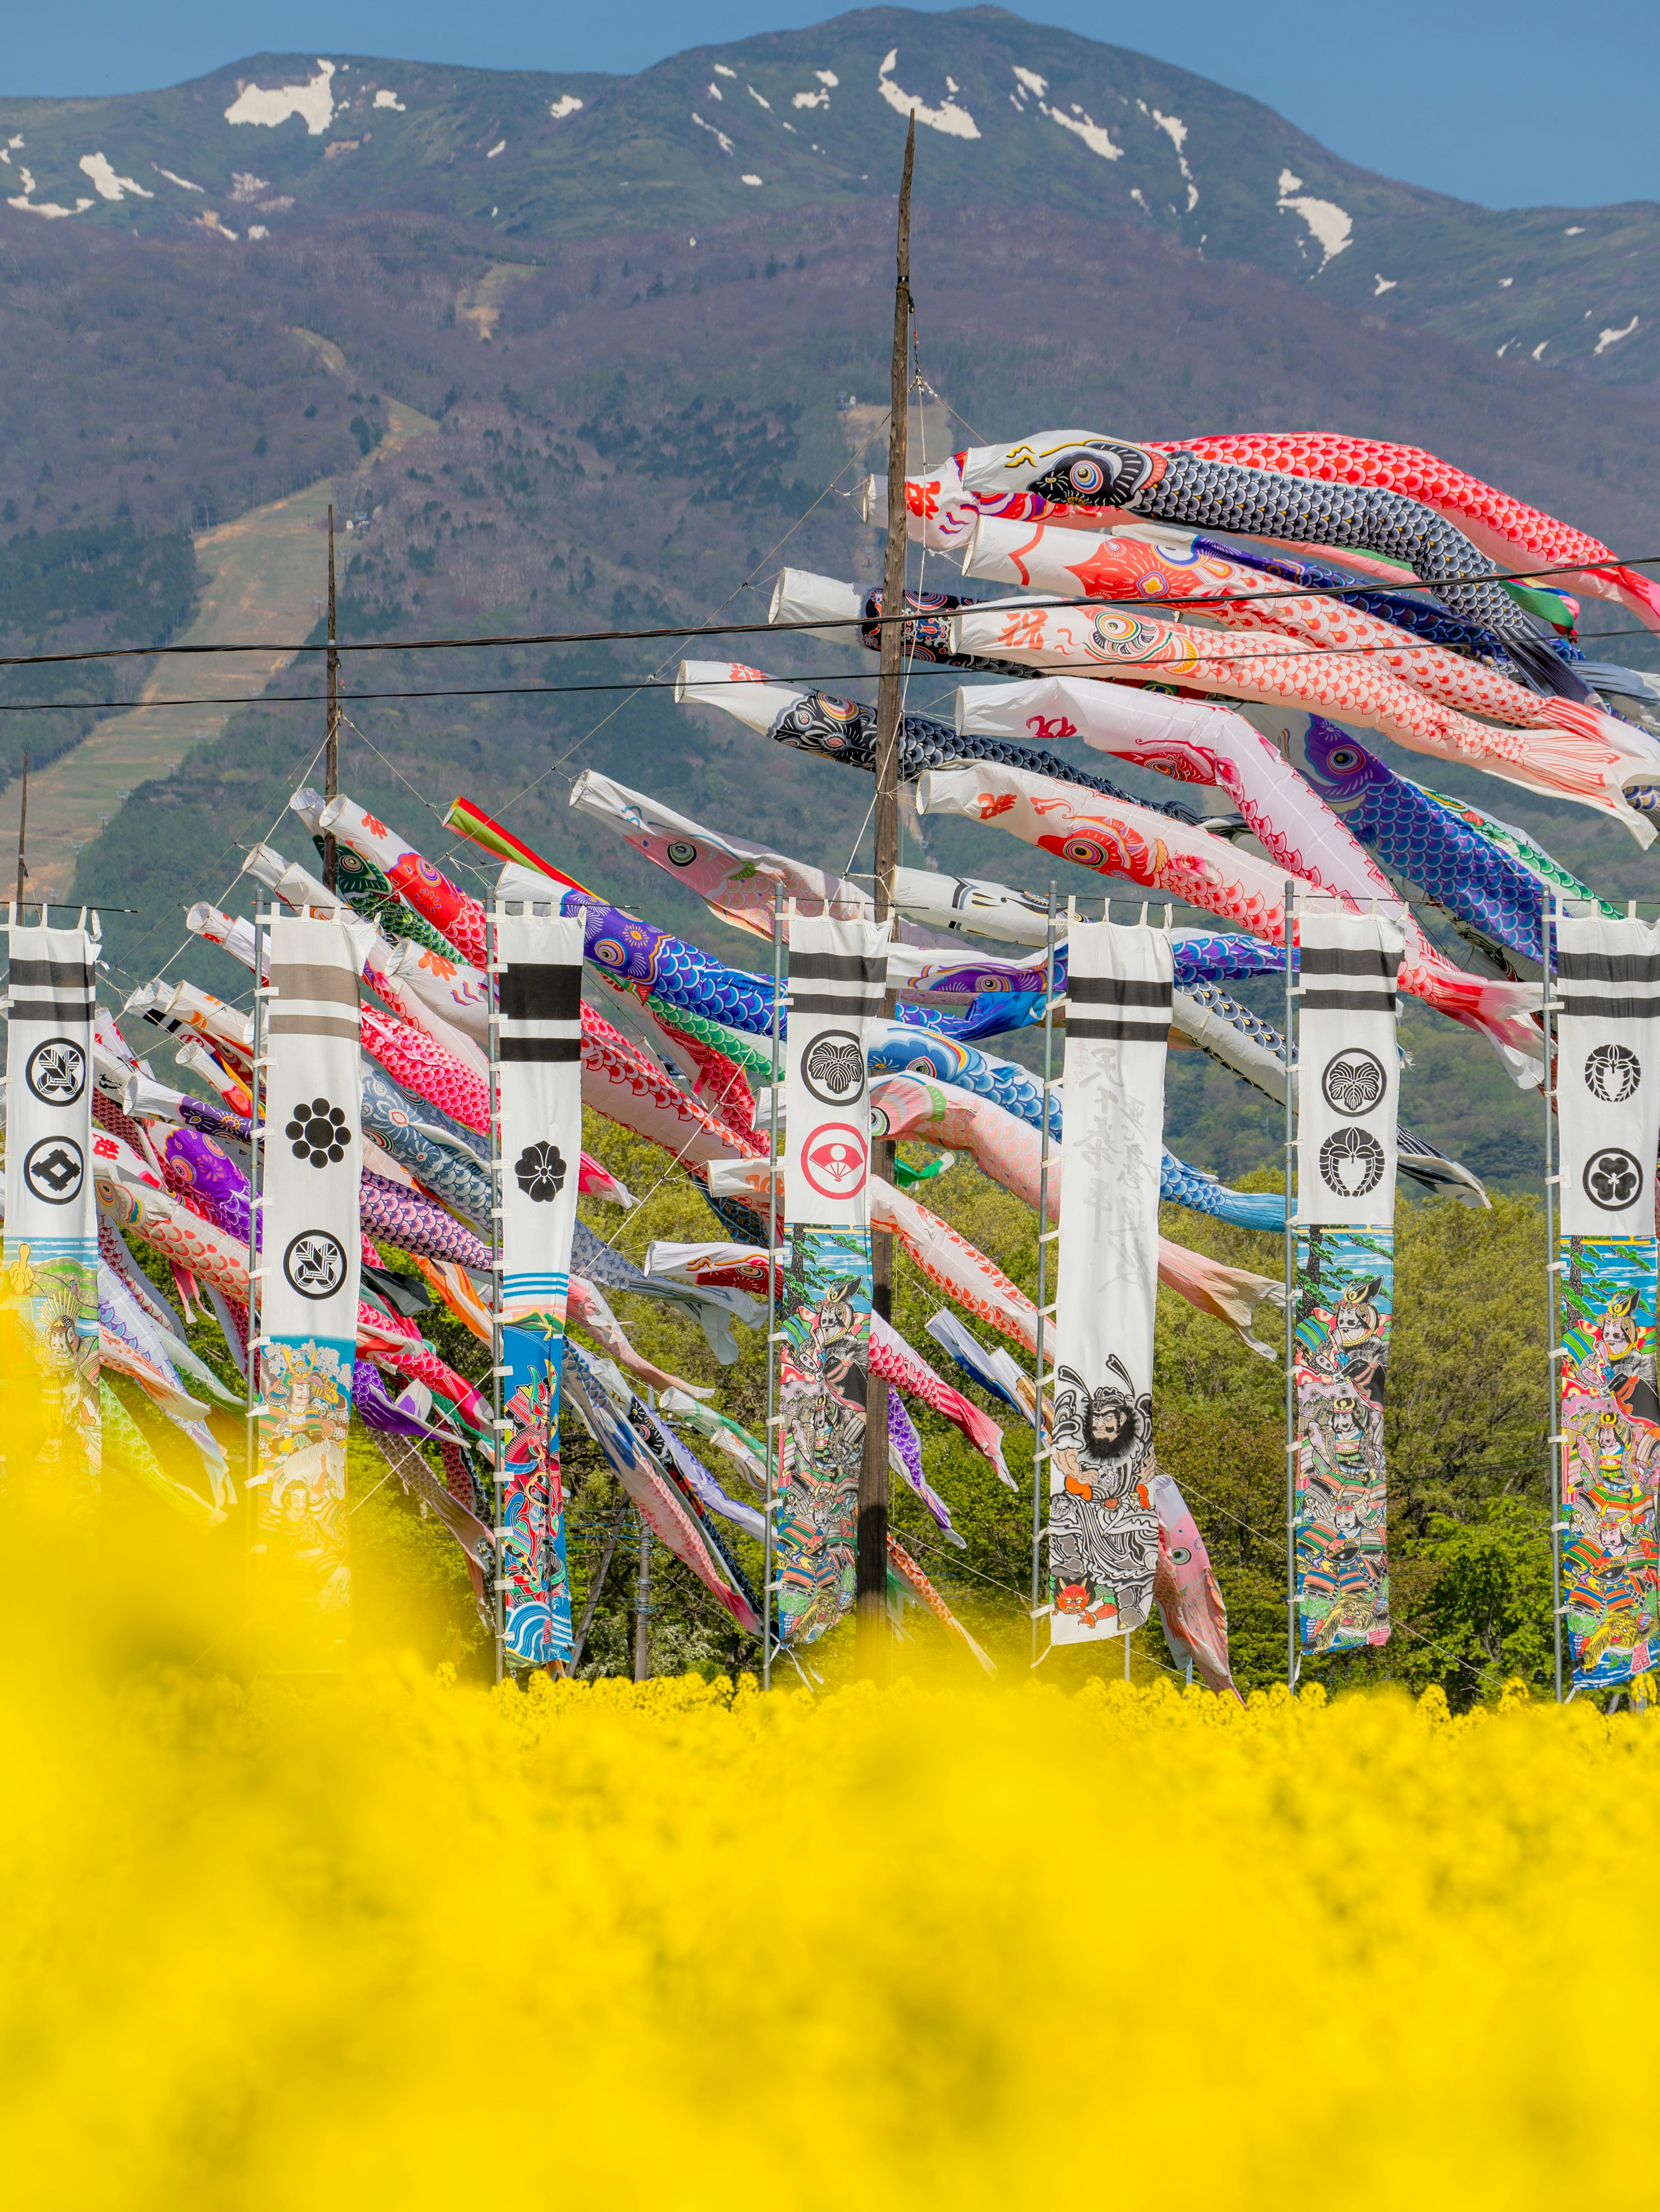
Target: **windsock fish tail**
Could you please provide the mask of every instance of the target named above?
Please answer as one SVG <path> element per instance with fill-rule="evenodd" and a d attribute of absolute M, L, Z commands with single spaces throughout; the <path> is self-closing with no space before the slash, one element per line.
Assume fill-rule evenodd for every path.
<path fill-rule="evenodd" d="M 464 796 L 458 796 L 444 818 L 444 826 L 467 838 L 499 858 L 522 864 L 561 884 L 598 900 L 598 894 L 589 892 L 587 887 L 544 859 Z"/>
<path fill-rule="evenodd" d="M 1621 566 L 1612 571 L 1613 582 L 1621 604 L 1651 630 L 1660 631 L 1660 583 L 1628 567 Z"/>

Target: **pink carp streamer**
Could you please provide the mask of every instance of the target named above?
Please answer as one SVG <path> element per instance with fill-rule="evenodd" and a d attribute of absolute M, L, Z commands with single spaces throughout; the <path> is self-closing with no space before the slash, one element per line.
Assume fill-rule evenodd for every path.
<path fill-rule="evenodd" d="M 582 1006 L 584 1104 L 663 1148 L 672 1158 L 697 1166 L 760 1150 L 754 1137 L 733 1127 L 680 1089 L 619 1031 L 585 1002 Z M 324 810 L 335 835 L 383 872 L 409 904 L 448 938 L 476 968 L 485 965 L 486 909 L 378 819 L 343 796 Z M 364 1042 L 395 1078 L 479 1132 L 488 1130 L 488 1091 L 441 1046 L 407 1024 L 402 1036 L 371 1024 L 366 1007 Z M 468 1112 L 458 1111 L 447 1102 L 450 1095 L 470 1101 Z M 382 1056 L 382 1047 L 397 1053 L 403 1073 Z"/>
<path fill-rule="evenodd" d="M 1533 692 L 1476 660 L 1410 635 L 1342 599 L 1319 593 L 1290 596 L 1282 580 L 1202 549 L 1199 532 L 1151 523 L 1122 523 L 1103 536 L 1050 523 L 1015 524 L 983 517 L 964 552 L 965 574 L 1068 595 L 1112 601 L 1188 602 L 1222 628 L 1280 632 L 1325 652 L 1360 659 L 1457 712 L 1524 728 L 1561 730 L 1585 742 L 1587 771 L 1601 775 L 1599 764 L 1611 747 L 1623 756 L 1633 750 L 1630 738 L 1607 712 L 1591 705 Z M 1645 769 L 1650 780 L 1660 775 L 1660 755 L 1650 755 Z"/>
<path fill-rule="evenodd" d="M 1332 892 L 1355 911 L 1378 901 L 1398 911 L 1407 937 L 1403 981 L 1415 995 L 1471 1027 L 1489 1026 L 1508 1063 L 1516 1050 L 1530 1056 L 1534 1039 L 1514 1025 L 1514 1016 L 1529 1006 L 1524 987 L 1499 985 L 1497 997 L 1473 997 L 1472 979 L 1433 945 L 1396 889 L 1345 824 L 1263 734 L 1243 716 L 1224 707 L 1124 690 L 1084 678 L 1058 677 L 1032 683 L 964 689 L 957 696 L 959 726 L 996 735 L 1043 730 L 1051 736 L 1080 736 L 1098 750 L 1185 781 L 1212 783 L 1224 789 L 1279 868 L 1313 887 Z M 1518 1079 L 1530 1070 L 1512 1066 Z"/>
<path fill-rule="evenodd" d="M 979 659 L 1077 672 L 1108 680 L 1161 681 L 1276 706 L 1313 711 L 1368 726 L 1414 750 L 1468 765 L 1548 795 L 1572 798 L 1614 815 L 1645 846 L 1657 833 L 1621 796 L 1626 782 L 1656 781 L 1660 757 L 1645 734 L 1591 709 L 1591 730 L 1498 728 L 1438 703 L 1363 653 L 1344 658 L 1293 638 L 1213 632 L 1110 609 L 1057 608 L 1037 602 L 1003 602 L 986 612 L 959 611 L 948 619 L 952 649 Z"/>
<path fill-rule="evenodd" d="M 1153 1593 L 1170 1650 L 1178 1665 L 1192 1665 L 1209 1690 L 1242 1700 L 1231 1675 L 1226 1610 L 1202 1536 L 1173 1478 L 1160 1472 L 1154 1480 L 1154 1502 L 1159 1518 L 1159 1547 Z"/>
<path fill-rule="evenodd" d="M 925 771 L 918 786 L 917 811 L 997 823 L 1027 842 L 1103 874 L 1124 878 L 1150 893 L 1194 903 L 1274 944 L 1284 942 L 1284 872 L 1210 836 L 1141 808 L 1107 801 L 1083 788 L 984 761 L 957 769 Z M 1402 967 L 1403 988 L 1444 1014 L 1487 1033 L 1507 1050 L 1526 1058 L 1536 1052 L 1538 1037 L 1530 1016 L 1539 1000 L 1536 987 L 1475 977 L 1437 957 L 1412 958 Z"/>
<path fill-rule="evenodd" d="M 897 1237 L 923 1274 L 954 1301 L 1032 1352 L 1036 1351 L 1035 1305 L 990 1259 L 936 1214 L 874 1175 L 869 1182 L 872 1224 Z M 1251 1349 L 1271 1359 L 1277 1354 L 1251 1334 L 1256 1311 L 1265 1303 L 1283 1306 L 1283 1285 L 1248 1270 L 1233 1268 L 1160 1237 L 1159 1279 L 1200 1311 L 1233 1329 Z M 769 1164 L 763 1160 L 728 1167 L 715 1181 L 717 1194 L 765 1198 Z"/>
<path fill-rule="evenodd" d="M 1421 449 L 1332 433 L 1234 433 L 1152 444 L 1150 450 L 1168 453 L 1186 449 L 1207 458 L 1319 481 L 1371 486 L 1402 493 L 1457 523 L 1475 545 L 1507 568 L 1547 567 L 1565 572 L 1539 581 L 1568 586 L 1621 605 L 1651 629 L 1660 629 L 1660 588 L 1654 580 L 1627 567 L 1602 543 Z"/>
<path fill-rule="evenodd" d="M 1005 1483 L 1011 1483 L 1003 1449 L 1003 1431 L 984 1412 L 947 1382 L 888 1322 L 873 1313 L 869 1344 L 869 1369 L 951 1422 L 988 1461 Z M 776 1269 L 764 1249 L 730 1243 L 678 1243 L 657 1241 L 649 1249 L 645 1272 L 651 1276 L 699 1285 L 737 1287 L 765 1297 L 770 1266 Z M 755 1188 L 764 1193 L 766 1173 L 764 1166 Z M 777 1274 L 778 1288 L 784 1289 L 782 1274 Z"/>

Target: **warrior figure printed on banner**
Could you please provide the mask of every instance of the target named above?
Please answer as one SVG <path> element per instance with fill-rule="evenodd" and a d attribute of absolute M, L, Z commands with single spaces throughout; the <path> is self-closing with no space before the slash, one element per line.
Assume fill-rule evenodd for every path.
<path fill-rule="evenodd" d="M 1053 1413 L 1052 1474 L 1060 1480 L 1050 1494 L 1050 1590 L 1055 1612 L 1111 1633 L 1141 1628 L 1150 1614 L 1157 1559 L 1158 1516 L 1153 1502 L 1153 1420 L 1150 1393 L 1136 1391 L 1128 1370 L 1115 1355 L 1107 1356 L 1106 1381 L 1093 1390 L 1069 1366 L 1058 1368 Z"/>
<path fill-rule="evenodd" d="M 1298 1610 L 1304 1652 L 1325 1653 L 1383 1644 L 1390 1634 L 1383 1413 L 1393 1283 L 1392 1231 L 1312 1228 L 1300 1237 L 1295 1368 L 1298 1442 L 1295 1538 Z"/>
<path fill-rule="evenodd" d="M 264 1486 L 265 1497 L 260 1513 L 260 1539 L 270 1556 L 306 1571 L 315 1583 L 315 1601 L 324 1613 L 345 1609 L 350 1594 L 345 1546 L 346 1447 L 353 1370 L 353 1347 L 330 1340 L 278 1341 L 266 1344 L 260 1360 L 264 1418 L 261 1426 L 260 1469 L 251 1486 Z"/>
<path fill-rule="evenodd" d="M 1656 1389 L 1655 1310 L 1656 1244 L 1651 1238 L 1593 1240 L 1573 1237 L 1563 1240 L 1561 1430 L 1563 1434 L 1564 1599 L 1576 1686 L 1623 1685 L 1651 1670 L 1657 1660 L 1656 1500 L 1660 1478 L 1660 1397 Z"/>
<path fill-rule="evenodd" d="M 855 1599 L 857 1496 L 865 1431 L 870 1307 L 869 1237 L 868 1231 L 802 1229 L 793 1231 L 780 1285 L 781 1492 L 775 1505 L 775 1536 L 780 1559 L 779 1607 L 780 1634 L 785 1642 L 814 1642 L 850 1609 Z"/>

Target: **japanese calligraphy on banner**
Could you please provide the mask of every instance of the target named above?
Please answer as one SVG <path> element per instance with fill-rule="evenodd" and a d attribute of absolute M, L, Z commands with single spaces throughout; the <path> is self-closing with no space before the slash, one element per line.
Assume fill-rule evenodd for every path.
<path fill-rule="evenodd" d="M 1136 1631 L 1147 1622 L 1153 1603 L 1160 1529 L 1154 1486 L 1152 1405 L 1154 1330 L 1159 1266 L 1158 1217 L 1167 1035 L 1172 1015 L 1173 953 L 1166 931 L 1108 923 L 1070 925 L 1064 1073 L 1066 1104 L 1065 1188 L 1059 1242 L 1049 1524 L 1049 1583 L 1053 1642 L 1071 1644 Z"/>

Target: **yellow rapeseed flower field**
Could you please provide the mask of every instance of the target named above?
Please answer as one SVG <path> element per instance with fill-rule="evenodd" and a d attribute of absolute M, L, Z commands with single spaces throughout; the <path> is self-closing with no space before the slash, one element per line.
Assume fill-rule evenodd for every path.
<path fill-rule="evenodd" d="M 1647 1862 L 1660 1821 L 1660 1722 L 1525 1702 L 1453 1721 L 1439 1697 L 1258 1694 L 1246 1710 L 1162 1687 L 847 1690 L 821 1700 L 697 1679 L 476 1692 L 409 1663 L 255 1688 L 157 1662 L 178 1621 L 38 1615 L 25 1645 L 13 1606 L 0 1700 L 3 2157 L 10 2202 L 82 2208 L 306 2208 L 760 2204 L 784 2208 L 1179 2201 L 1210 2206 L 1653 2204 L 1657 2187 L 1641 2033 L 1657 1990 Z"/>

